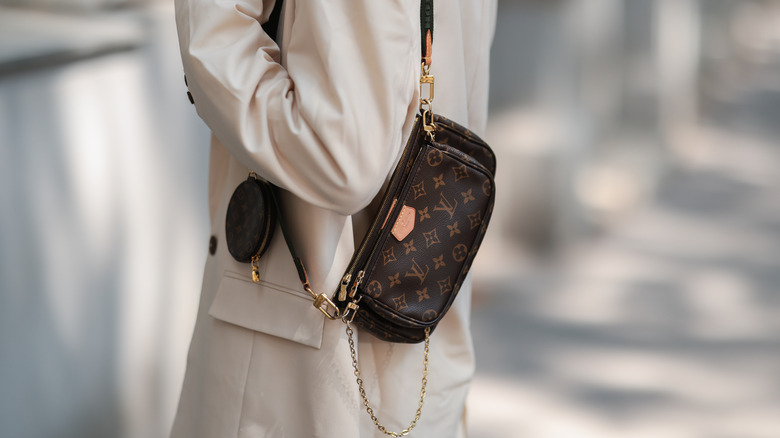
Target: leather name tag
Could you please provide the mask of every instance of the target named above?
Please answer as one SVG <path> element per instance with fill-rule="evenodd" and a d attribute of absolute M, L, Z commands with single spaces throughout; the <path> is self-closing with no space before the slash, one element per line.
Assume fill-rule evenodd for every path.
<path fill-rule="evenodd" d="M 409 206 L 404 205 L 391 231 L 394 237 L 399 241 L 401 241 L 410 234 L 413 229 L 414 229 L 416 212 L 414 208 Z"/>

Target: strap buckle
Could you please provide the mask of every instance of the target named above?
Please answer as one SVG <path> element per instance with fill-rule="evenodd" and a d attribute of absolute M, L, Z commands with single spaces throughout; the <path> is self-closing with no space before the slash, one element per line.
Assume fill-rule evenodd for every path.
<path fill-rule="evenodd" d="M 316 294 L 312 289 L 310 285 L 306 284 L 303 288 L 314 298 L 314 307 L 321 311 L 329 320 L 337 320 L 341 318 L 341 313 L 339 309 L 331 299 L 324 294 Z"/>

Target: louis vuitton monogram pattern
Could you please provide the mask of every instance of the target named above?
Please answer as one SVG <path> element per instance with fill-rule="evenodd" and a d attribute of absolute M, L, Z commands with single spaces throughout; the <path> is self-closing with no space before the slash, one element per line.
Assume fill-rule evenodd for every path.
<path fill-rule="evenodd" d="M 496 163 L 494 154 L 487 144 L 471 131 L 452 121 L 438 115 L 434 115 L 436 141 L 441 144 L 451 146 L 464 153 L 487 168 L 494 177 L 496 170 Z"/>
<path fill-rule="evenodd" d="M 268 247 L 276 224 L 276 214 L 271 197 L 271 186 L 266 182 L 252 176 L 242 182 L 234 191 L 229 202 L 226 214 L 225 229 L 228 251 L 238 261 L 244 263 L 250 262 L 254 256 L 260 257 Z"/>
<path fill-rule="evenodd" d="M 384 265 L 388 265 L 390 263 L 397 261 L 397 259 L 394 254 L 394 249 L 395 248 L 391 247 L 383 251 L 382 250 L 383 261 Z"/>
<path fill-rule="evenodd" d="M 446 311 L 460 286 L 465 266 L 473 257 L 469 250 L 481 236 L 482 219 L 492 205 L 492 189 L 486 196 L 483 187 L 492 188 L 491 176 L 486 170 L 475 166 L 462 156 L 447 152 L 445 147 L 429 144 L 424 151 L 424 157 L 413 171 L 415 175 L 402 201 L 397 201 L 396 210 L 403 205 L 415 208 L 418 218 L 414 230 L 400 242 L 389 237 L 381 241 L 382 257 L 367 273 L 369 282 L 379 282 L 382 292 L 371 304 L 380 313 L 387 313 L 398 324 L 401 312 L 406 318 L 405 325 L 430 323 Z M 390 222 L 395 220 L 391 213 Z"/>
<path fill-rule="evenodd" d="M 489 147 L 473 133 L 443 117 L 435 116 L 436 142 L 430 142 L 417 121 L 401 162 L 396 169 L 382 204 L 388 207 L 380 210 L 382 219 L 386 225 L 365 239 L 363 246 L 370 242 L 370 251 L 360 252 L 369 255 L 367 259 L 358 259 L 356 265 L 366 273 L 358 291 L 360 300 L 354 323 L 378 337 L 387 341 L 414 343 L 423 341 L 425 327 L 434 328 L 452 303 L 472 262 L 486 229 L 492 210 L 494 195 L 495 158 Z M 390 232 L 403 208 L 414 208 L 414 229 L 400 240 Z"/>

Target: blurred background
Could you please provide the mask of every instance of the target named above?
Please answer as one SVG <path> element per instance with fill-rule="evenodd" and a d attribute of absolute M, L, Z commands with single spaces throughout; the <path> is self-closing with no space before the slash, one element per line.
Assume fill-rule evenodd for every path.
<path fill-rule="evenodd" d="M 486 138 L 499 155 L 497 212 L 474 269 L 473 329 L 479 362 L 468 406 L 470 434 L 476 438 L 551 437 L 780 438 L 780 0 L 501 0 L 492 55 L 490 122 Z M 208 133 L 186 98 L 170 0 L 0 0 L 0 438 L 86 437 L 165 438 L 175 410 L 197 304 L 208 235 L 206 192 Z"/>

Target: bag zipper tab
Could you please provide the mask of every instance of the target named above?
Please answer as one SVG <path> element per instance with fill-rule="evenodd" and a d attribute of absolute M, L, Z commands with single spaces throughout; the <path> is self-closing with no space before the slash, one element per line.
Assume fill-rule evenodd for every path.
<path fill-rule="evenodd" d="M 350 289 L 349 296 L 350 298 L 354 298 L 357 291 L 358 286 L 360 285 L 364 277 L 364 270 L 362 270 L 358 272 L 356 279 L 352 286 L 351 291 Z"/>
<path fill-rule="evenodd" d="M 252 276 L 252 280 L 255 284 L 260 282 L 259 267 L 259 255 L 254 255 L 251 260 Z"/>
<path fill-rule="evenodd" d="M 349 283 L 351 279 L 351 273 L 346 273 L 342 279 L 340 286 L 340 290 L 338 296 L 338 300 L 342 302 L 346 300 L 347 296 L 347 291 Z"/>

